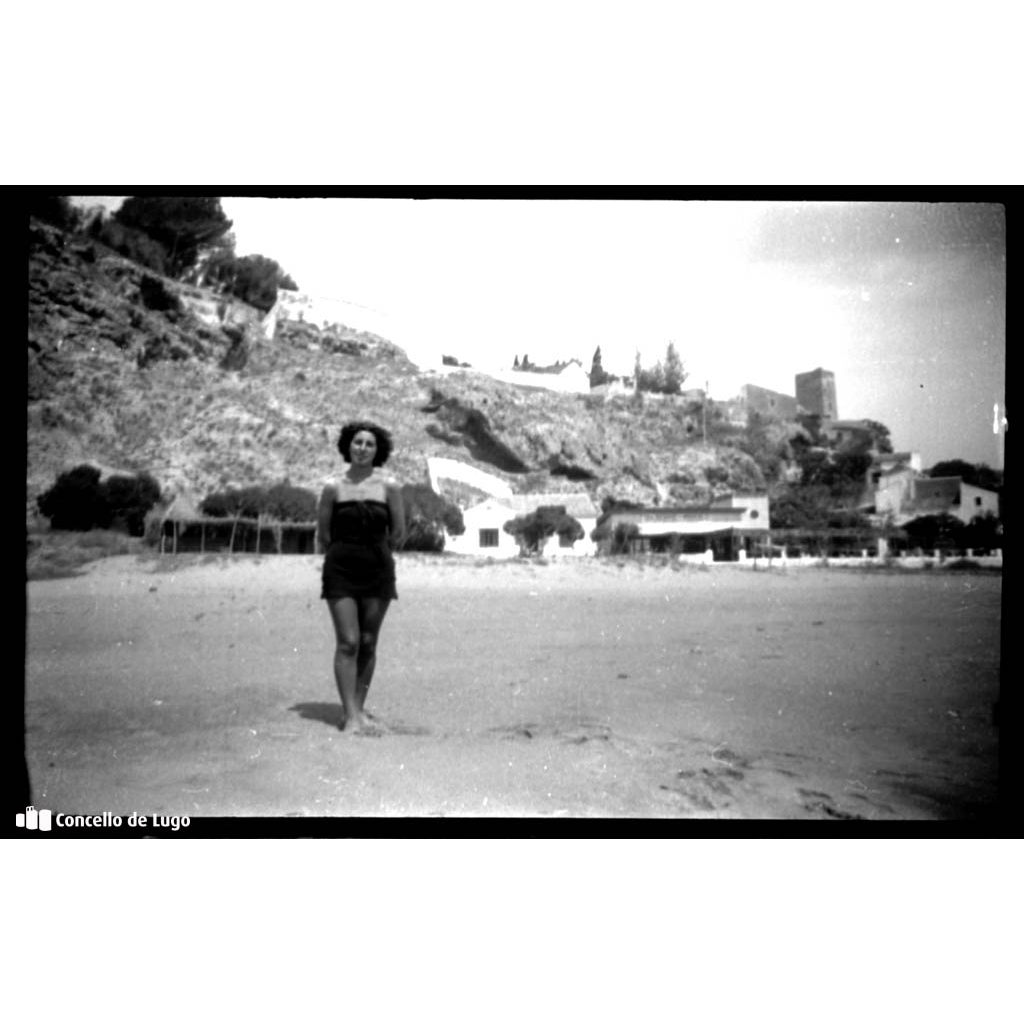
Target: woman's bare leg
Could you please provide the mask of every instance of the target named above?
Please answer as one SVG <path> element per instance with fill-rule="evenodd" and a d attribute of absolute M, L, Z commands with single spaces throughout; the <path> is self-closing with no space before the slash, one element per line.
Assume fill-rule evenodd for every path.
<path fill-rule="evenodd" d="M 357 697 L 360 708 L 363 710 L 376 665 L 376 647 L 380 629 L 390 602 L 387 598 L 367 598 L 360 602 L 360 621 L 359 644 L 357 660 Z"/>
<path fill-rule="evenodd" d="M 352 598 L 340 598 L 327 601 L 336 637 L 334 661 L 334 675 L 346 718 L 341 728 L 345 731 L 360 732 L 369 725 L 362 711 L 362 702 L 359 692 L 359 662 L 360 632 L 359 609 L 356 600 Z"/>

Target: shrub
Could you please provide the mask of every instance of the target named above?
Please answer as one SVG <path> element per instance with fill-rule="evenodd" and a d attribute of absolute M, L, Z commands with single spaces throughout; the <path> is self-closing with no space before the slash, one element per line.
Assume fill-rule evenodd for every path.
<path fill-rule="evenodd" d="M 296 285 L 275 260 L 258 254 L 238 258 L 233 252 L 224 251 L 217 254 L 206 267 L 205 276 L 207 283 L 217 286 L 223 291 L 265 312 L 273 308 L 276 302 L 279 289 L 296 290 Z"/>
<path fill-rule="evenodd" d="M 145 471 L 135 476 L 113 475 L 103 484 L 103 492 L 107 507 L 109 522 L 114 525 L 123 524 L 129 535 L 140 537 L 145 533 L 146 516 L 159 501 L 161 494 L 159 485 L 155 479 Z"/>
<path fill-rule="evenodd" d="M 36 217 L 65 231 L 75 231 L 80 225 L 80 215 L 67 197 L 39 195 L 31 199 L 29 209 L 30 216 Z"/>
<path fill-rule="evenodd" d="M 105 526 L 107 522 L 107 508 L 100 482 L 100 471 L 95 467 L 83 464 L 61 474 L 57 478 L 54 485 L 37 498 L 37 506 L 42 515 L 48 518 L 53 529 L 87 531 L 98 525 Z"/>
<path fill-rule="evenodd" d="M 52 529 L 86 531 L 95 527 L 106 528 L 112 525 L 126 531 L 133 536 L 143 536 L 146 515 L 160 499 L 160 488 L 155 479 L 145 471 L 135 476 L 114 475 L 102 483 L 99 468 L 86 464 L 82 464 L 58 476 L 54 485 L 37 499 L 37 506 L 41 514 L 48 518 Z"/>
<path fill-rule="evenodd" d="M 465 529 L 462 513 L 458 506 L 446 500 L 424 484 L 405 484 L 401 489 L 401 493 L 406 522 L 405 550 L 414 551 L 441 552 L 444 548 L 444 537 L 445 531 L 453 535 L 461 535 Z"/>
<path fill-rule="evenodd" d="M 962 547 L 965 528 L 959 519 L 946 513 L 941 513 L 936 515 L 924 515 L 904 524 L 903 528 L 911 545 L 926 550 L 958 548 Z"/>
<path fill-rule="evenodd" d="M 556 534 L 569 538 L 573 541 L 584 538 L 584 530 L 579 522 L 567 513 L 565 506 L 540 506 L 534 511 L 526 515 L 516 517 L 503 525 L 504 531 L 515 538 L 523 554 L 538 554 L 548 538 Z"/>
<path fill-rule="evenodd" d="M 89 234 L 97 240 L 125 257 L 160 274 L 167 272 L 168 254 L 162 244 L 141 231 L 113 220 L 105 220 L 97 218 L 89 227 Z"/>
<path fill-rule="evenodd" d="M 986 512 L 972 518 L 969 524 L 964 528 L 962 536 L 963 547 L 984 550 L 994 550 L 1003 546 L 1003 529 L 999 518 L 991 512 Z"/>
<path fill-rule="evenodd" d="M 181 301 L 177 294 L 169 290 L 163 281 L 148 274 L 144 274 L 139 284 L 139 293 L 143 303 L 148 309 L 164 312 L 180 312 L 182 307 Z"/>
<path fill-rule="evenodd" d="M 639 536 L 639 525 L 632 522 L 623 522 L 616 525 L 612 533 L 610 550 L 612 554 L 630 554 L 633 540 Z"/>

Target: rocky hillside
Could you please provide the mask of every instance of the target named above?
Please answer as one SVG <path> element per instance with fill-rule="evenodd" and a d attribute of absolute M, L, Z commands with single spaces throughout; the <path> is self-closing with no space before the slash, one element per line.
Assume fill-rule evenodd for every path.
<path fill-rule="evenodd" d="M 756 462 L 733 446 L 700 445 L 700 412 L 673 400 L 596 399 L 506 384 L 470 370 L 422 371 L 388 340 L 338 325 L 324 330 L 296 322 L 280 322 L 269 339 L 258 311 L 158 276 L 90 241 L 74 238 L 35 220 L 29 230 L 28 507 L 61 470 L 88 461 L 106 471 L 151 472 L 167 495 L 186 493 L 200 498 L 216 488 L 283 481 L 315 490 L 342 466 L 334 444 L 340 424 L 354 416 L 374 419 L 393 430 L 396 449 L 388 468 L 402 482 L 425 482 L 428 456 L 456 458 L 505 478 L 516 492 L 586 489 L 598 502 L 607 495 L 644 503 L 701 501 L 728 490 L 762 489 L 766 482 Z"/>

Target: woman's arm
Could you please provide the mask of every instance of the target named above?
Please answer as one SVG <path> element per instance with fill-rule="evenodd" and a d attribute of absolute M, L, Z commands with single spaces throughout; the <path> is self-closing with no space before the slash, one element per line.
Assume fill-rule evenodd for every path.
<path fill-rule="evenodd" d="M 394 480 L 390 480 L 385 484 L 386 496 L 391 520 L 389 542 L 392 551 L 400 550 L 406 538 L 406 526 L 403 501 L 399 485 Z"/>
<path fill-rule="evenodd" d="M 337 496 L 337 490 L 335 484 L 329 484 L 324 487 L 318 504 L 317 515 L 317 540 L 319 553 L 325 553 L 330 544 L 330 527 L 333 509 Z"/>

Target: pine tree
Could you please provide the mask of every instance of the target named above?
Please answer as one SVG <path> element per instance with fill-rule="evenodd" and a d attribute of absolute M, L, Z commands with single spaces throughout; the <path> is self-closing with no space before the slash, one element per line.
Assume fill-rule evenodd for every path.
<path fill-rule="evenodd" d="M 225 215 L 217 197 L 194 196 L 190 197 L 134 196 L 127 199 L 114 214 L 114 219 L 122 225 L 141 231 L 161 244 L 167 250 L 170 274 L 177 276 L 194 266 L 203 247 L 211 244 L 230 230 L 232 223 Z"/>

